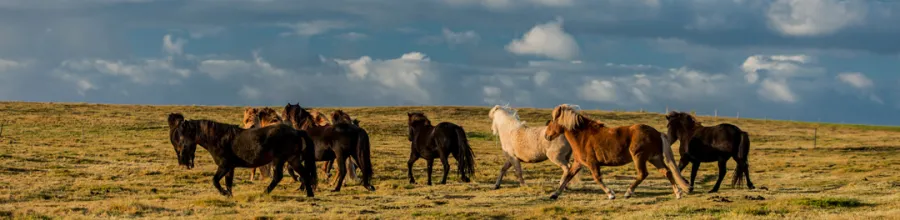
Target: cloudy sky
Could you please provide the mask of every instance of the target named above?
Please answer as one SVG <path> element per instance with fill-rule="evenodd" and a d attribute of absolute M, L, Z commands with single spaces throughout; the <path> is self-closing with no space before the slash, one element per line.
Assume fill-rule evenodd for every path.
<path fill-rule="evenodd" d="M 736 115 L 746 117 L 900 125 L 900 22 L 900 1 L 864 0 L 379 0 L 332 0 L 326 1 L 234 0 L 1 0 L 0 5 L 0 100 L 155 104 L 242 105 L 282 105 L 289 101 L 311 106 L 462 105 L 509 104 L 514 107 L 551 107 L 563 103 L 577 104 L 587 109 L 614 109 L 664 111 L 666 107 L 705 114 Z"/>

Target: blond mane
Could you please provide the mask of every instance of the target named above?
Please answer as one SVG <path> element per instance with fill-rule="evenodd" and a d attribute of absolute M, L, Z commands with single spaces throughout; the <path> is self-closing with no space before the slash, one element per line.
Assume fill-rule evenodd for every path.
<path fill-rule="evenodd" d="M 578 105 L 565 104 L 561 104 L 554 108 L 551 114 L 552 120 L 561 126 L 568 130 L 572 130 L 584 124 L 589 119 L 580 113 L 581 109 Z"/>
<path fill-rule="evenodd" d="M 323 113 L 317 110 L 313 109 L 312 108 L 309 112 L 312 116 L 314 123 L 319 126 L 323 126 L 330 125 L 331 123 L 328 119 L 328 117 Z"/>
<path fill-rule="evenodd" d="M 248 129 L 253 127 L 257 125 L 259 121 L 257 115 L 259 113 L 259 109 L 257 108 L 250 107 L 246 107 L 243 114 L 243 118 L 241 122 L 241 127 L 245 129 Z"/>
<path fill-rule="evenodd" d="M 525 121 L 521 121 L 517 113 L 517 110 L 510 108 L 508 104 L 503 106 L 495 105 L 489 112 L 489 116 L 492 120 L 492 133 L 497 136 L 499 129 L 503 129 L 504 131 L 513 130 L 519 128 L 525 127 Z"/>

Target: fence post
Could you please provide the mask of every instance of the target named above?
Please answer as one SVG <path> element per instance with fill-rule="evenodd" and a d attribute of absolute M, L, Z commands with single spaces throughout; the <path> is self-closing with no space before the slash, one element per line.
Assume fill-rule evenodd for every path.
<path fill-rule="evenodd" d="M 812 148 L 816 148 L 817 146 L 817 126 L 814 130 L 814 147 Z"/>
<path fill-rule="evenodd" d="M 714 120 L 717 120 L 718 116 L 717 115 L 717 109 L 714 109 Z"/>
<path fill-rule="evenodd" d="M 737 114 L 736 119 L 740 119 L 740 114 L 738 111 Z"/>
<path fill-rule="evenodd" d="M 0 138 L 2 138 L 2 134 L 4 123 L 2 122 L 0 122 Z"/>

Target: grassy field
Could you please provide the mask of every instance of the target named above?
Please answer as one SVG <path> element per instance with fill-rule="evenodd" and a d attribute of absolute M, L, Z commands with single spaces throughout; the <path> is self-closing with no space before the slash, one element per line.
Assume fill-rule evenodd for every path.
<path fill-rule="evenodd" d="M 168 140 L 165 118 L 168 112 L 183 112 L 188 119 L 208 119 L 238 124 L 244 107 L 67 104 L 0 102 L 0 121 L 3 125 L 0 140 L 0 218 L 66 218 L 85 219 L 108 218 L 178 218 L 229 219 L 240 218 L 349 219 L 447 218 L 585 219 L 890 219 L 900 215 L 900 138 L 900 129 L 893 127 L 823 124 L 764 120 L 700 117 L 707 125 L 726 122 L 738 125 L 751 134 L 750 172 L 757 189 L 733 188 L 726 184 L 716 193 L 706 193 L 716 181 L 715 163 L 702 164 L 695 192 L 675 201 L 667 182 L 655 171 L 637 188 L 635 198 L 608 200 L 584 169 L 577 177 L 582 179 L 556 201 L 547 199 L 558 181 L 560 170 L 548 161 L 536 164 L 522 164 L 528 186 L 520 187 L 511 171 L 507 175 L 500 190 L 491 188 L 504 161 L 497 140 L 490 135 L 488 107 L 396 107 L 342 108 L 360 121 L 372 137 L 376 192 L 367 192 L 353 179 L 340 192 L 332 193 L 322 177 L 316 198 L 307 198 L 295 189 L 299 185 L 286 179 L 269 196 L 262 193 L 269 180 L 248 182 L 249 169 L 236 169 L 234 198 L 219 196 L 211 182 L 215 167 L 205 150 L 198 150 L 195 170 L 187 170 L 177 165 L 175 154 Z M 435 122 L 448 121 L 463 125 L 476 154 L 476 174 L 472 183 L 461 183 L 456 175 L 455 160 L 451 160 L 451 174 L 446 185 L 425 186 L 425 162 L 421 159 L 414 168 L 418 184 L 408 184 L 405 171 L 410 146 L 405 136 L 405 111 L 423 111 Z M 595 111 L 587 111 L 590 116 L 613 126 L 645 123 L 665 131 L 662 114 Z M 602 169 L 605 182 L 620 195 L 633 180 L 634 165 Z M 532 125 L 542 125 L 549 117 L 549 109 L 520 109 L 521 117 Z M 735 163 L 730 161 L 725 183 L 729 184 Z M 817 147 L 813 149 L 813 132 L 817 130 Z M 439 180 L 441 166 L 435 166 L 435 179 Z"/>

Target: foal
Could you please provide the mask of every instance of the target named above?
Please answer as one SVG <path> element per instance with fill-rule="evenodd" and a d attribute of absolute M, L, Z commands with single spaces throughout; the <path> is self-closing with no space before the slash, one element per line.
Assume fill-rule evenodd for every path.
<path fill-rule="evenodd" d="M 680 140 L 680 149 L 681 157 L 678 171 L 680 172 L 688 163 L 692 164 L 690 185 L 693 187 L 700 163 L 717 161 L 719 170 L 717 180 L 714 186 L 709 192 L 717 192 L 727 172 L 727 161 L 732 158 L 736 161 L 737 167 L 734 172 L 732 187 L 741 185 L 742 180 L 746 178 L 748 189 L 755 189 L 750 179 L 748 167 L 748 156 L 750 145 L 748 133 L 743 131 L 738 127 L 732 124 L 725 123 L 709 127 L 704 126 L 690 114 L 672 111 L 665 116 L 668 123 L 668 136 L 674 138 L 672 142 Z"/>
<path fill-rule="evenodd" d="M 538 163 L 549 159 L 553 163 L 560 167 L 563 173 L 559 183 L 561 185 L 565 177 L 569 171 L 569 163 L 572 151 L 568 141 L 563 138 L 558 138 L 551 141 L 541 138 L 547 127 L 548 126 L 530 127 L 526 126 L 524 121 L 520 121 L 516 111 L 506 106 L 495 105 L 489 112 L 489 116 L 492 120 L 492 125 L 491 129 L 493 134 L 499 137 L 502 150 L 507 160 L 501 169 L 494 188 L 499 189 L 503 176 L 511 166 L 515 167 L 517 176 L 521 185 L 525 185 L 520 162 L 531 163 Z"/>
<path fill-rule="evenodd" d="M 607 193 L 609 199 L 615 199 L 615 193 L 603 183 L 600 172 L 601 166 L 622 166 L 634 161 L 637 171 L 636 179 L 625 192 L 625 198 L 629 198 L 633 194 L 634 190 L 648 175 L 646 164 L 648 161 L 667 177 L 670 182 L 676 198 L 681 198 L 680 186 L 682 190 L 689 191 L 689 186 L 677 169 L 669 142 L 666 137 L 651 126 L 640 124 L 618 127 L 607 127 L 604 123 L 590 119 L 574 109 L 578 106 L 562 104 L 553 109 L 550 122 L 545 134 L 546 140 L 553 140 L 563 133 L 572 146 L 575 163 L 570 169 L 561 186 L 551 195 L 550 199 L 557 199 L 562 190 L 577 173 L 583 164 L 591 170 L 594 179 L 603 191 Z"/>

